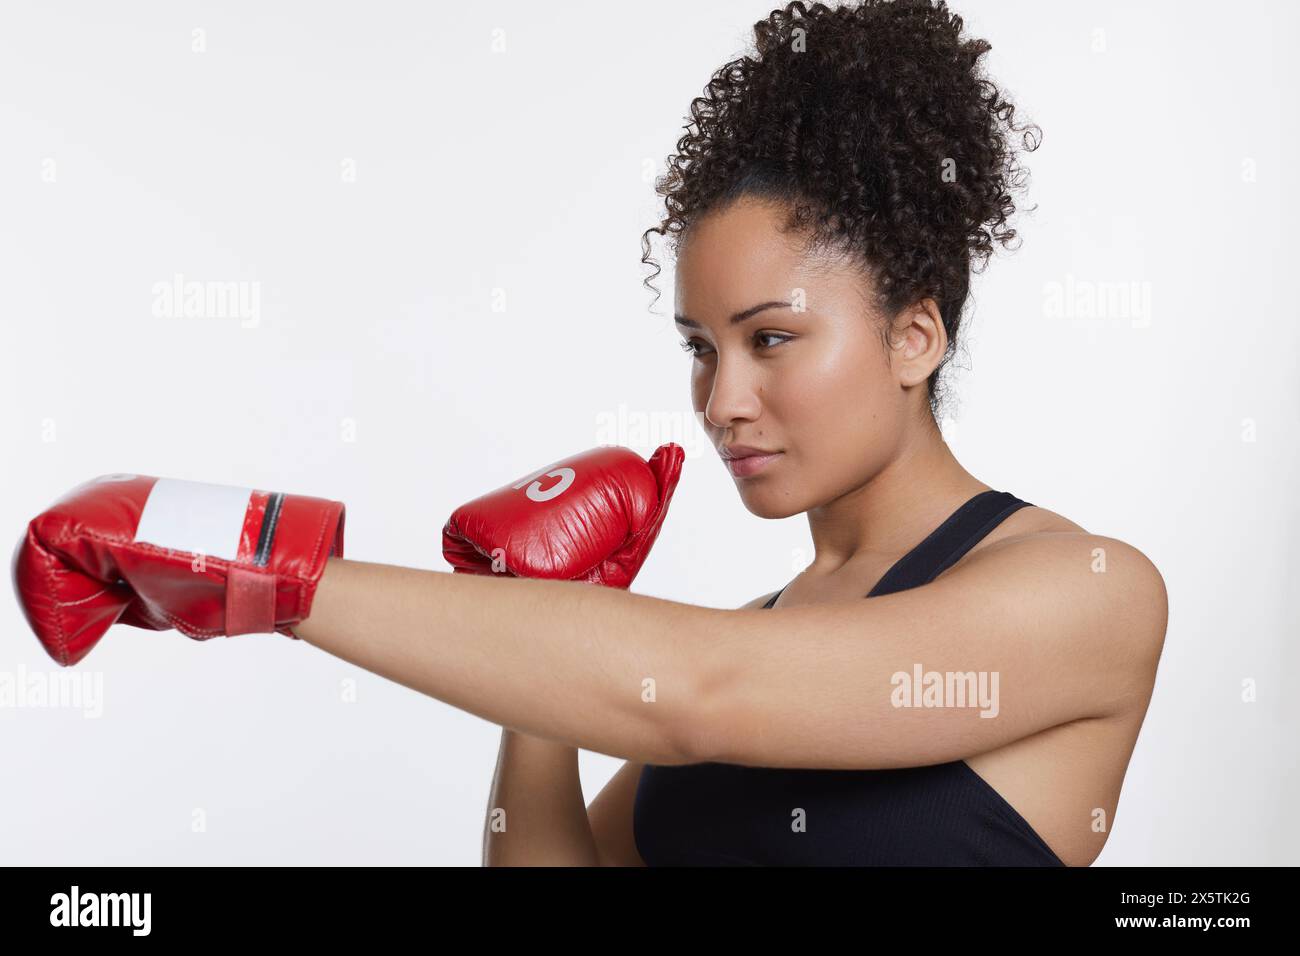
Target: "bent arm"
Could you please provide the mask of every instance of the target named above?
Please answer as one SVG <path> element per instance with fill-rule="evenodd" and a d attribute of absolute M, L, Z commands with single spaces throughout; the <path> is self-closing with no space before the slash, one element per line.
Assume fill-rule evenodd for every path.
<path fill-rule="evenodd" d="M 575 582 L 474 576 L 331 559 L 320 582 L 309 618 L 294 629 L 297 636 L 331 654 L 504 727 L 555 742 L 643 762 L 674 764 L 691 762 L 691 725 L 701 640 L 717 617 L 729 613 Z"/>
<path fill-rule="evenodd" d="M 645 867 L 636 843 L 634 821 L 636 794 L 644 765 L 628 761 L 614 774 L 587 808 L 587 815 L 596 847 L 598 861 L 600 866 L 622 866 Z"/>
<path fill-rule="evenodd" d="M 598 846 L 584 806 L 578 763 L 578 751 L 573 747 L 506 729 L 503 733 L 484 826 L 482 862 L 484 866 L 595 866 L 599 864 Z"/>

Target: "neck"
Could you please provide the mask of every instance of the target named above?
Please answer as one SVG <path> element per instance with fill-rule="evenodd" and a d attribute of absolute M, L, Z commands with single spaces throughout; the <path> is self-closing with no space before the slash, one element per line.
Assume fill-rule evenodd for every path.
<path fill-rule="evenodd" d="M 807 511 L 816 556 L 808 570 L 812 574 L 831 573 L 858 556 L 891 556 L 908 551 L 972 496 L 990 489 L 962 467 L 936 428 L 923 430 L 886 467 L 865 484 L 832 501 Z"/>

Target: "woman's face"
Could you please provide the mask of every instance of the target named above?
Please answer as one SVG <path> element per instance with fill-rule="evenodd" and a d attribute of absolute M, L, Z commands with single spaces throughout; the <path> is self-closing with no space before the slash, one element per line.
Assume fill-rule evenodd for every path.
<path fill-rule="evenodd" d="M 677 327 L 692 350 L 691 385 L 694 408 L 715 447 L 725 457 L 731 446 L 747 446 L 771 456 L 727 462 L 747 510 L 763 518 L 787 517 L 830 502 L 868 482 L 898 455 L 903 438 L 916 431 L 917 401 L 925 401 L 925 383 L 946 345 L 939 317 L 930 300 L 896 317 L 893 356 L 887 356 L 880 332 L 882 320 L 869 302 L 870 281 L 858 264 L 807 256 L 793 237 L 779 232 L 785 213 L 779 206 L 745 199 L 694 223 L 678 251 L 676 274 Z"/>

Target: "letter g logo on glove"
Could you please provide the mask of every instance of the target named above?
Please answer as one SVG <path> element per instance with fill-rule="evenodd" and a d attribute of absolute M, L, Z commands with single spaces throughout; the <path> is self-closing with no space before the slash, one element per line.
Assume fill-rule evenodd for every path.
<path fill-rule="evenodd" d="M 578 580 L 619 588 L 629 588 L 656 539 L 680 475 L 685 451 L 678 445 L 670 442 L 657 449 L 648 462 L 628 448 L 604 446 L 566 458 L 457 508 L 443 529 L 443 555 L 456 572 L 478 574 L 504 573 L 514 577 Z M 543 479 L 557 479 L 553 485 Z"/>
<path fill-rule="evenodd" d="M 513 487 L 517 489 L 527 485 L 527 497 L 531 500 L 539 503 L 549 501 L 559 496 L 571 486 L 576 477 L 576 472 L 570 467 L 552 468 L 548 467 L 523 479 Z M 558 483 L 543 492 L 541 482 L 535 480 L 543 475 L 547 477 L 553 477 L 562 479 Z"/>

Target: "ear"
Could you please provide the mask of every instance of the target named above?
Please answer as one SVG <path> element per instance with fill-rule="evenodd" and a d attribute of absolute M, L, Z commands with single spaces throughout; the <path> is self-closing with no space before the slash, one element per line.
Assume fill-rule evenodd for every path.
<path fill-rule="evenodd" d="M 896 369 L 902 387 L 923 384 L 940 364 L 947 349 L 949 340 L 938 305 L 933 298 L 926 297 L 900 311 L 894 318 L 888 330 L 888 355 L 890 367 Z"/>

